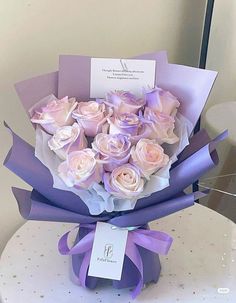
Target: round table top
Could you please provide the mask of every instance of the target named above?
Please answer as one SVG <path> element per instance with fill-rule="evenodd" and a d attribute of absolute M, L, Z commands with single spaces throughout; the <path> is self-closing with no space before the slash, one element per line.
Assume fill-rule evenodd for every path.
<path fill-rule="evenodd" d="M 162 269 L 158 284 L 149 284 L 142 292 L 136 300 L 131 299 L 129 289 L 118 290 L 106 285 L 92 291 L 73 284 L 69 277 L 70 256 L 61 256 L 57 250 L 58 239 L 76 224 L 69 224 L 34 221 L 27 222 L 15 233 L 8 243 L 1 257 L 0 284 L 1 294 L 3 303 L 24 303 L 29 302 L 40 303 L 67 302 L 94 303 L 121 302 L 126 303 L 131 302 L 168 303 L 179 302 L 223 302 L 236 302 L 236 225 L 232 222 L 219 214 L 203 206 L 197 204 L 192 207 L 176 213 L 151 223 L 151 229 L 165 231 L 175 238 L 168 255 L 160 257 Z"/>
<path fill-rule="evenodd" d="M 218 134 L 227 129 L 228 129 L 229 133 L 229 135 L 228 140 L 232 142 L 231 143 L 232 145 L 236 145 L 236 125 L 235 121 L 236 117 L 236 101 L 230 101 L 232 102 L 227 102 L 219 104 L 217 104 L 209 108 L 206 113 L 205 118 L 207 125 Z"/>

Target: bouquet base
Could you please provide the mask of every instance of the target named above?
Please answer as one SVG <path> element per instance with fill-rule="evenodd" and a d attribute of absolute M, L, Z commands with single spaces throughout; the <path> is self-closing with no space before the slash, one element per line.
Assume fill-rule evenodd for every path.
<path fill-rule="evenodd" d="M 160 275 L 161 267 L 159 255 L 139 246 L 138 245 L 138 250 L 140 254 L 142 260 L 143 266 L 143 283 L 145 284 L 153 282 L 157 283 Z M 122 272 L 121 280 L 112 280 L 112 284 L 114 288 L 118 289 L 125 288 L 136 287 L 139 282 L 140 278 L 140 274 L 135 266 L 127 256 L 125 256 L 124 261 Z M 80 269 L 84 256 L 79 254 L 72 256 L 72 268 L 74 277 L 76 282 L 79 275 Z M 98 284 L 101 280 L 106 280 L 101 278 L 86 276 L 86 288 L 92 289 L 96 288 Z M 75 244 L 91 231 L 91 229 L 81 227 L 76 237 Z M 144 227 L 148 229 L 148 226 Z"/>

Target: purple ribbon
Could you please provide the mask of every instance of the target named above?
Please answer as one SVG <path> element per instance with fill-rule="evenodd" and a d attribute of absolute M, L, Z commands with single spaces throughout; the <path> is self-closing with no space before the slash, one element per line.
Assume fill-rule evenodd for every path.
<path fill-rule="evenodd" d="M 131 295 L 133 299 L 137 297 L 140 293 L 142 289 L 143 285 L 143 265 L 141 257 L 137 246 L 140 246 L 155 253 L 165 255 L 167 254 L 169 250 L 173 240 L 170 236 L 163 232 L 137 228 L 139 229 L 133 230 L 128 232 L 127 244 L 126 245 L 125 255 L 130 259 L 137 269 L 139 273 L 140 277 L 138 283 L 133 291 Z M 91 231 L 77 243 L 71 248 L 69 248 L 68 243 L 68 238 L 71 231 L 68 232 L 61 237 L 58 243 L 58 248 L 60 253 L 64 255 L 84 254 L 83 260 L 80 268 L 78 278 L 79 282 L 82 287 L 86 287 L 86 283 L 87 273 L 89 266 L 91 255 L 95 232 L 96 224 L 80 224 L 73 229 L 80 227 L 91 229 Z"/>

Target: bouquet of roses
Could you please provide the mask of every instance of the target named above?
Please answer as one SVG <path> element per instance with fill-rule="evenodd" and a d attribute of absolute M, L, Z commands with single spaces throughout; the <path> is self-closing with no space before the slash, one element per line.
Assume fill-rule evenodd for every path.
<path fill-rule="evenodd" d="M 62 56 L 58 73 L 52 73 L 21 82 L 16 85 L 17 92 L 36 129 L 36 142 L 35 149 L 19 137 L 10 129 L 13 136 L 13 146 L 4 164 L 34 188 L 32 192 L 13 187 L 13 192 L 18 202 L 20 211 L 24 218 L 38 220 L 48 220 L 80 223 L 80 229 L 73 247 L 69 248 L 67 243 L 68 233 L 59 240 L 59 252 L 72 255 L 73 271 L 82 286 L 94 288 L 100 278 L 88 276 L 93 240 L 97 222 L 107 222 L 118 228 L 129 229 L 122 272 L 120 280 L 113 280 L 113 286 L 119 288 L 135 286 L 133 297 L 138 295 L 144 283 L 158 280 L 160 269 L 158 254 L 167 254 L 173 238 L 162 232 L 148 230 L 148 222 L 162 217 L 194 204 L 194 200 L 205 194 L 201 192 L 186 194 L 182 191 L 218 162 L 215 145 L 225 137 L 225 133 L 211 141 L 204 130 L 190 138 L 191 133 L 205 103 L 216 76 L 215 72 L 169 64 L 164 52 L 154 54 L 142 55 L 141 59 L 153 59 L 157 61 L 156 83 L 155 88 L 144 88 L 142 95 L 136 95 L 129 91 L 118 90 L 108 91 L 104 98 L 89 99 L 88 87 L 89 67 L 90 58 L 79 56 Z M 73 70 L 76 68 L 77 78 L 83 83 L 83 87 L 78 87 Z"/>
<path fill-rule="evenodd" d="M 105 98 L 92 101 L 78 102 L 73 98 L 64 97 L 61 101 L 52 95 L 46 97 L 35 105 L 30 111 L 32 116 L 31 120 L 36 126 L 36 156 L 51 172 L 54 182 L 53 187 L 63 190 L 70 191 L 79 196 L 88 207 L 91 214 L 96 215 L 104 212 L 121 211 L 133 209 L 138 199 L 149 196 L 153 193 L 161 190 L 169 185 L 169 170 L 173 162 L 177 159 L 177 155 L 188 143 L 190 122 L 176 111 L 180 104 L 177 98 L 169 92 L 156 87 L 144 93 L 143 97 L 136 97 L 133 93 L 122 91 L 109 92 Z"/>

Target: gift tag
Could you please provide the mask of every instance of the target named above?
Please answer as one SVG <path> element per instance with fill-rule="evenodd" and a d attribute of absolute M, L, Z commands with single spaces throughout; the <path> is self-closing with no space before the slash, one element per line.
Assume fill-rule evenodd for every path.
<path fill-rule="evenodd" d="M 88 274 L 90 276 L 117 280 L 121 279 L 122 270 L 123 266 L 125 252 L 128 233 L 128 230 L 122 229 L 117 228 L 110 224 L 102 222 L 98 222 L 96 228 L 93 245 L 91 257 Z"/>
<path fill-rule="evenodd" d="M 116 90 L 120 90 L 131 91 L 136 94 L 141 94 L 143 87 L 149 87 L 153 88 L 155 84 L 155 77 L 156 61 L 154 60 L 121 59 L 101 58 L 91 58 L 91 70 L 90 93 L 90 98 L 104 98 L 107 92 Z"/>

